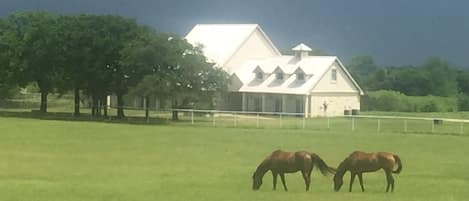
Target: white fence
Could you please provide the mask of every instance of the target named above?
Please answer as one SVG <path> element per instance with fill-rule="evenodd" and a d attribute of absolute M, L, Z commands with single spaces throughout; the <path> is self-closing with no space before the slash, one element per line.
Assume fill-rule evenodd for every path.
<path fill-rule="evenodd" d="M 469 121 L 465 119 L 434 118 L 416 117 L 388 116 L 352 115 L 348 115 L 333 117 L 325 117 L 305 118 L 303 113 L 292 113 L 258 112 L 228 111 L 208 110 L 174 109 L 169 110 L 149 110 L 149 117 L 146 121 L 149 123 L 154 123 L 163 121 L 167 123 L 197 126 L 226 127 L 259 128 L 298 129 L 329 130 L 376 132 L 376 133 L 387 132 L 414 133 L 429 133 L 459 135 L 469 135 L 469 133 L 465 133 L 464 127 Z M 126 113 L 129 118 L 135 117 L 144 118 L 146 113 L 140 108 L 126 108 Z M 172 114 L 176 110 L 178 114 L 178 121 L 172 121 Z"/>

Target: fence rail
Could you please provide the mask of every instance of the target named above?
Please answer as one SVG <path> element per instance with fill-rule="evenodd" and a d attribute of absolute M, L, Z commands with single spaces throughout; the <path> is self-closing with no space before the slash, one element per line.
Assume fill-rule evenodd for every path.
<path fill-rule="evenodd" d="M 429 117 L 382 116 L 370 115 L 349 115 L 329 117 L 325 116 L 321 117 L 305 118 L 303 113 L 256 112 L 248 111 L 230 111 L 208 110 L 182 109 L 162 109 L 149 108 L 149 117 L 145 118 L 145 109 L 137 107 L 125 107 L 126 118 L 117 120 L 115 118 L 117 108 L 111 106 L 108 110 L 109 117 L 90 117 L 90 108 L 82 108 L 81 111 L 84 115 L 79 117 L 80 120 L 96 120 L 127 121 L 131 123 L 164 124 L 171 124 L 191 126 L 220 127 L 256 128 L 291 129 L 298 129 L 322 131 L 357 132 L 378 133 L 417 133 L 451 135 L 460 135 L 469 136 L 469 129 L 465 128 L 469 121 L 468 119 L 460 119 Z M 57 118 L 76 119 L 70 112 L 74 108 L 66 107 L 50 108 L 51 114 L 57 113 Z M 31 108 L 15 109 L 2 108 L 1 111 L 11 114 L 19 111 L 22 114 L 29 111 L 36 110 Z M 174 111 L 178 112 L 179 121 L 172 121 L 172 117 Z"/>
<path fill-rule="evenodd" d="M 197 126 L 228 127 L 257 128 L 303 129 L 324 130 L 337 130 L 357 132 L 363 131 L 380 133 L 389 132 L 412 133 L 425 133 L 444 134 L 465 135 L 469 136 L 469 132 L 465 132 L 465 124 L 469 123 L 469 120 L 465 119 L 438 118 L 424 117 L 385 116 L 363 115 L 349 115 L 329 117 L 321 117 L 305 118 L 303 113 L 258 112 L 246 111 L 230 111 L 208 110 L 186 109 L 171 109 L 161 110 L 151 109 L 149 118 L 146 122 L 151 123 L 153 118 L 160 119 L 164 119 L 170 123 Z M 126 107 L 126 112 L 128 117 L 146 117 L 143 108 L 138 108 Z M 178 111 L 179 121 L 171 121 L 173 111 Z"/>

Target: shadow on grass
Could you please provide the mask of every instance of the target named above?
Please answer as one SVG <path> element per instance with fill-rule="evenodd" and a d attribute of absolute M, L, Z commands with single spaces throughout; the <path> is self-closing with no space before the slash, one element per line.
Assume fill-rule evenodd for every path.
<path fill-rule="evenodd" d="M 79 115 L 80 116 L 75 116 L 71 113 L 61 112 L 51 112 L 43 113 L 36 111 L 2 111 L 0 108 L 0 117 L 11 118 L 24 118 L 28 119 L 49 120 L 67 121 L 84 122 L 89 122 L 112 123 L 126 124 L 143 125 L 169 125 L 171 120 L 160 118 L 155 118 L 153 117 L 148 120 L 144 117 L 130 117 L 118 118 L 115 116 L 92 116 L 89 114 L 84 113 Z"/>

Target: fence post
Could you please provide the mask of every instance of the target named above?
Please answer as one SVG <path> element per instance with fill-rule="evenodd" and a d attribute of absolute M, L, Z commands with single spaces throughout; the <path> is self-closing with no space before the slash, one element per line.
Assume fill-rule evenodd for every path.
<path fill-rule="evenodd" d="M 434 120 L 431 120 L 432 125 L 432 129 L 431 132 L 433 133 L 435 128 L 433 127 L 435 127 Z"/>
<path fill-rule="evenodd" d="M 406 134 L 407 130 L 407 120 L 404 120 L 404 131 Z"/>
<path fill-rule="evenodd" d="M 148 110 L 148 115 L 146 119 L 146 123 L 150 123 L 150 112 Z"/>
<path fill-rule="evenodd" d="M 282 128 L 282 114 L 281 112 L 279 117 L 280 123 L 280 128 Z"/>
<path fill-rule="evenodd" d="M 171 114 L 170 114 L 166 116 L 166 122 L 168 125 L 169 121 L 169 118 Z"/>
<path fill-rule="evenodd" d="M 377 131 L 379 134 L 380 130 L 380 126 L 381 128 L 380 123 L 380 119 L 378 119 L 377 122 L 378 126 L 377 127 Z"/>
<path fill-rule="evenodd" d="M 192 109 L 191 111 L 191 123 L 193 126 L 194 122 L 194 113 Z"/>
<path fill-rule="evenodd" d="M 257 113 L 256 124 L 256 128 L 259 128 L 259 113 Z"/>
<path fill-rule="evenodd" d="M 462 135 L 464 132 L 464 122 L 460 122 L 460 134 Z"/>
<path fill-rule="evenodd" d="M 217 125 L 216 124 L 216 120 L 215 113 L 214 111 L 212 115 L 213 115 L 213 126 Z"/>
<path fill-rule="evenodd" d="M 303 115 L 302 125 L 302 129 L 305 129 L 305 117 Z"/>
<path fill-rule="evenodd" d="M 233 113 L 234 121 L 234 127 L 237 127 L 237 124 L 236 113 Z"/>

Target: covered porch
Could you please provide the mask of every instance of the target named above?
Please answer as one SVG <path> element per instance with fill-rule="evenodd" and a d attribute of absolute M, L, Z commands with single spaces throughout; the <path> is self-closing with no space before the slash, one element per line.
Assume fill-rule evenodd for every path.
<path fill-rule="evenodd" d="M 311 110 L 308 106 L 310 105 L 311 100 L 310 96 L 304 95 L 282 94 L 255 93 L 241 93 L 241 106 L 242 111 L 257 112 L 267 112 L 290 113 L 296 113 L 304 115 L 306 117 L 308 117 Z"/>

